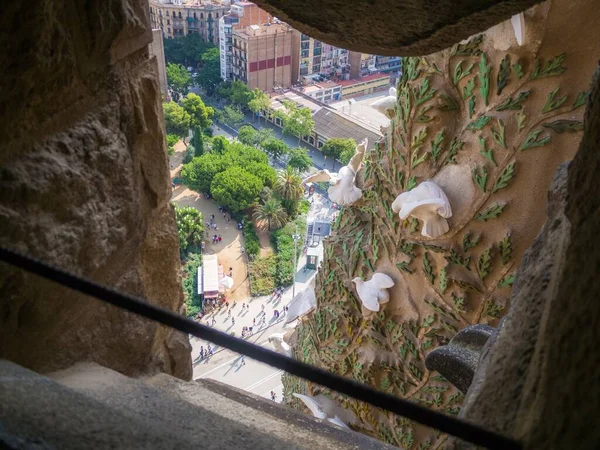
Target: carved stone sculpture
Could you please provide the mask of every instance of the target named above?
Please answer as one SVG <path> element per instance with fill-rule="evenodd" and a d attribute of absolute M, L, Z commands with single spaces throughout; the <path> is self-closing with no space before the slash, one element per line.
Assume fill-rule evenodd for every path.
<path fill-rule="evenodd" d="M 355 154 L 351 159 L 347 166 L 342 167 L 338 173 L 331 173 L 325 169 L 319 171 L 303 180 L 303 184 L 310 182 L 329 182 L 331 186 L 328 190 L 329 199 L 339 205 L 349 205 L 354 203 L 362 197 L 362 190 L 357 187 L 355 183 L 356 174 L 361 166 L 368 143 L 368 139 L 364 139 L 356 148 Z"/>
<path fill-rule="evenodd" d="M 291 357 L 292 355 L 292 350 L 289 344 L 286 342 L 285 337 L 286 337 L 285 333 L 273 333 L 267 340 L 272 344 L 276 351 L 286 356 Z"/>
<path fill-rule="evenodd" d="M 438 185 L 431 181 L 424 181 L 412 190 L 399 195 L 392 204 L 392 210 L 399 214 L 400 219 L 404 220 L 411 216 L 416 218 L 423 222 L 421 234 L 426 237 L 433 238 L 437 238 L 448 232 L 449 226 L 446 219 L 452 217 L 452 211 L 449 200 L 444 192 Z"/>
<path fill-rule="evenodd" d="M 306 395 L 294 393 L 293 395 L 304 403 L 312 413 L 314 417 L 321 419 L 325 419 L 331 423 L 339 427 L 346 429 L 351 429 L 336 415 L 329 418 L 322 408 L 322 405 L 312 397 Z"/>
<path fill-rule="evenodd" d="M 390 288 L 394 286 L 394 281 L 390 276 L 382 273 L 374 273 L 369 281 L 364 281 L 359 277 L 357 277 L 352 280 L 356 287 L 357 293 L 364 307 L 370 311 L 379 312 L 381 304 L 386 304 L 389 300 L 389 294 L 386 288 Z"/>
<path fill-rule="evenodd" d="M 284 326 L 303 316 L 315 308 L 317 305 L 316 297 L 314 287 L 308 286 L 307 288 L 296 295 L 288 305 L 288 310 L 285 317 Z"/>

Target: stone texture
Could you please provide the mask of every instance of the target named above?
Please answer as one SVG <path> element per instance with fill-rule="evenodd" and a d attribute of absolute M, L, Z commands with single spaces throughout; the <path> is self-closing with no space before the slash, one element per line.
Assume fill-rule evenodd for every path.
<path fill-rule="evenodd" d="M 256 3 L 262 8 L 306 34 L 332 45 L 357 51 L 381 55 L 421 56 L 445 49 L 458 41 L 485 30 L 540 2 L 539 0 L 500 0 L 494 1 L 462 0 L 399 0 L 394 1 L 376 0 L 281 0 L 257 0 Z"/>
<path fill-rule="evenodd" d="M 596 449 L 600 441 L 600 431 L 597 426 L 598 408 L 600 404 L 600 352 L 598 346 L 600 339 L 600 284 L 598 278 L 600 263 L 600 245 L 597 234 L 600 224 L 600 198 L 597 194 L 597 175 L 600 168 L 600 70 L 596 70 L 586 114 L 584 136 L 579 150 L 572 163 L 559 169 L 549 193 L 548 221 L 522 262 L 513 294 L 511 311 L 504 320 L 477 373 L 461 415 L 488 428 L 509 434 L 522 441 L 526 448 L 558 448 Z M 456 448 L 470 448 L 464 444 L 455 443 Z"/>
<path fill-rule="evenodd" d="M 26 4 L 15 2 L 2 6 L 0 43 L 5 50 L 0 53 L 0 136 L 0 243 L 172 310 L 180 310 L 183 300 L 177 274 L 179 268 L 178 241 L 174 217 L 169 201 L 171 193 L 155 60 L 148 58 L 149 31 L 147 5 L 144 0 L 120 0 L 81 2 L 66 0 L 34 0 Z M 163 371 L 185 378 L 191 378 L 190 346 L 185 336 L 3 265 L 0 270 L 0 355 L 40 372 L 66 367 L 80 360 L 93 360 L 130 375 Z"/>
<path fill-rule="evenodd" d="M 427 355 L 425 362 L 427 369 L 431 371 L 437 371 L 462 392 L 466 393 L 472 381 L 475 372 L 478 366 L 481 354 L 494 329 L 487 325 L 477 324 L 465 328 L 452 338 L 448 345 L 438 347 Z"/>

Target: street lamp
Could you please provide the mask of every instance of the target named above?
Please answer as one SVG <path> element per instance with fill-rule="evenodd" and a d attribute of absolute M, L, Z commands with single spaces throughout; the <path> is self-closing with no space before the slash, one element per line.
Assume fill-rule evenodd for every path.
<path fill-rule="evenodd" d="M 293 283 L 292 300 L 295 296 L 295 279 L 297 263 L 297 241 L 301 238 L 298 234 L 298 228 L 296 223 L 295 232 L 293 236 L 294 244 L 294 251 L 293 272 Z"/>

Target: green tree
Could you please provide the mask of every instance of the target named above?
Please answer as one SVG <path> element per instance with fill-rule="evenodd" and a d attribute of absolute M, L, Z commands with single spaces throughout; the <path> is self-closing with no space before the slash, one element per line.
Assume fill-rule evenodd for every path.
<path fill-rule="evenodd" d="M 291 168 L 295 169 L 301 173 L 307 171 L 313 164 L 311 158 L 310 158 L 306 149 L 301 147 L 290 149 L 289 153 L 290 157 L 287 164 Z"/>
<path fill-rule="evenodd" d="M 226 152 L 230 145 L 229 141 L 224 136 L 218 135 L 220 136 L 215 136 L 212 140 L 212 151 L 219 154 L 223 154 Z"/>
<path fill-rule="evenodd" d="M 195 150 L 194 156 L 201 156 L 204 152 L 204 139 L 202 131 L 200 127 L 196 125 L 193 129 L 193 135 L 191 143 Z"/>
<path fill-rule="evenodd" d="M 258 131 L 259 135 L 259 144 L 257 145 L 263 146 L 265 142 L 271 139 L 275 138 L 275 134 L 273 130 L 269 128 L 262 128 Z"/>
<path fill-rule="evenodd" d="M 220 57 L 218 48 L 210 48 L 202 54 L 201 59 L 202 68 L 200 70 L 196 79 L 197 84 L 199 84 L 210 97 L 215 93 L 217 88 L 221 81 L 220 68 Z"/>
<path fill-rule="evenodd" d="M 356 143 L 354 139 L 332 138 L 326 141 L 321 150 L 326 157 L 330 157 L 333 161 L 332 168 L 336 167 L 335 166 L 335 161 L 340 158 L 342 154 L 350 152 L 354 154 Z"/>
<path fill-rule="evenodd" d="M 342 164 L 343 165 L 347 165 L 355 153 L 355 146 L 350 147 L 346 148 L 340 153 L 339 160 Z M 355 142 L 352 138 L 351 141 Z"/>
<path fill-rule="evenodd" d="M 276 159 L 288 153 L 289 149 L 283 140 L 272 138 L 261 144 L 262 146 L 267 153 L 272 157 Z"/>
<path fill-rule="evenodd" d="M 234 166 L 216 175 L 212 181 L 211 186 L 211 193 L 215 200 L 235 213 L 245 209 L 255 202 L 263 186 L 260 179 L 240 167 Z"/>
<path fill-rule="evenodd" d="M 200 245 L 202 241 L 204 229 L 204 225 L 202 213 L 193 207 L 181 207 L 174 206 L 177 226 L 179 235 L 180 247 L 182 254 L 184 254 L 193 249 L 197 249 Z"/>
<path fill-rule="evenodd" d="M 231 82 L 229 97 L 229 99 L 233 105 L 237 106 L 240 108 L 244 108 L 248 107 L 248 102 L 252 99 L 253 95 L 252 91 L 250 91 L 245 83 L 236 80 Z"/>
<path fill-rule="evenodd" d="M 302 196 L 304 192 L 304 189 L 302 185 L 302 181 L 296 170 L 290 167 L 286 167 L 285 169 L 282 169 L 277 172 L 277 176 L 274 187 L 275 191 L 285 200 L 298 201 Z"/>
<path fill-rule="evenodd" d="M 286 109 L 286 113 L 279 117 L 283 119 L 283 132 L 289 134 L 299 137 L 299 144 L 302 138 L 311 134 L 312 134 L 315 125 L 312 116 L 311 110 L 308 108 L 299 108 L 296 104 L 291 101 L 284 101 L 283 103 Z"/>
<path fill-rule="evenodd" d="M 185 109 L 175 102 L 172 101 L 167 103 L 163 103 L 163 109 L 166 129 L 167 133 L 175 135 L 185 139 L 189 132 L 190 116 Z"/>
<path fill-rule="evenodd" d="M 191 317 L 196 315 L 201 311 L 202 303 L 200 296 L 198 294 L 198 269 L 202 264 L 202 254 L 198 253 L 189 253 L 183 270 L 184 271 L 184 275 L 182 279 L 182 288 L 184 295 L 184 299 L 186 306 L 186 316 Z"/>
<path fill-rule="evenodd" d="M 260 179 L 263 185 L 267 187 L 271 187 L 274 185 L 276 178 L 276 172 L 274 168 L 269 165 L 264 163 L 256 162 L 252 161 L 240 166 L 250 173 L 254 175 Z"/>
<path fill-rule="evenodd" d="M 166 137 L 166 142 L 169 156 L 170 155 L 174 154 L 174 149 L 175 143 L 176 145 L 179 140 L 179 136 L 172 134 L 167 134 Z"/>
<path fill-rule="evenodd" d="M 246 145 L 252 146 L 256 146 L 260 144 L 260 136 L 259 132 L 255 130 L 252 126 L 246 125 L 239 128 L 237 137 L 240 142 Z"/>
<path fill-rule="evenodd" d="M 278 200 L 271 198 L 264 203 L 257 206 L 254 211 L 253 218 L 256 221 L 266 221 L 268 225 L 268 229 L 271 230 L 272 226 L 279 227 L 283 226 L 287 220 L 287 214 Z"/>
<path fill-rule="evenodd" d="M 229 145 L 226 155 L 233 163 L 242 167 L 253 162 L 267 164 L 269 164 L 267 156 L 264 152 L 257 148 L 245 145 L 239 142 L 231 142 Z"/>
<path fill-rule="evenodd" d="M 192 77 L 183 65 L 169 63 L 166 67 L 167 82 L 169 87 L 173 93 L 176 100 L 177 100 L 186 94 L 193 82 Z"/>
<path fill-rule="evenodd" d="M 214 113 L 213 108 L 205 105 L 201 97 L 194 93 L 188 93 L 186 97 L 182 100 L 181 104 L 184 109 L 190 116 L 190 127 L 199 126 L 197 127 L 206 128 L 212 125 L 211 119 Z"/>
<path fill-rule="evenodd" d="M 236 130 L 245 121 L 245 117 L 243 113 L 240 108 L 236 106 L 232 107 L 233 106 L 226 105 L 221 112 L 221 119 L 224 124 L 228 125 Z"/>
<path fill-rule="evenodd" d="M 254 115 L 253 117 L 262 111 L 269 110 L 271 101 L 269 96 L 260 89 L 256 87 L 252 92 L 252 96 L 247 106 L 252 111 Z"/>
<path fill-rule="evenodd" d="M 230 162 L 221 155 L 213 153 L 207 153 L 201 156 L 193 158 L 189 163 L 184 165 L 181 171 L 181 176 L 185 184 L 195 191 L 209 193 L 212 181 L 217 174 L 223 171 L 230 166 Z"/>
<path fill-rule="evenodd" d="M 165 57 L 168 63 L 180 64 L 186 66 L 191 66 L 197 69 L 201 64 L 201 55 L 208 49 L 214 47 L 214 45 L 204 41 L 200 35 L 196 33 L 188 33 L 186 36 L 174 38 L 167 38 L 163 39 L 165 53 Z"/>

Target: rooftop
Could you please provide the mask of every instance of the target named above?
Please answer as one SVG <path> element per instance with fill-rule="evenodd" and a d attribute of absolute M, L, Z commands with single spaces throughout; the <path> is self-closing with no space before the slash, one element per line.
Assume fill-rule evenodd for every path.
<path fill-rule="evenodd" d="M 266 35 L 289 32 L 293 29 L 289 25 L 282 23 L 270 23 L 272 24 L 254 25 L 249 26 L 245 29 L 241 30 L 235 30 L 234 33 L 239 35 L 243 37 L 249 37 Z"/>
<path fill-rule="evenodd" d="M 339 85 L 341 84 L 336 82 L 330 81 L 325 81 L 323 82 L 316 83 L 308 86 L 304 86 L 300 88 L 304 93 L 308 94 L 325 89 L 329 89 L 337 87 L 341 86 Z"/>
<path fill-rule="evenodd" d="M 343 80 L 339 81 L 339 83 L 343 86 L 349 86 L 366 82 L 373 80 L 384 78 L 390 78 L 390 76 L 386 74 L 382 74 L 378 73 L 379 74 L 373 74 L 358 78 L 359 79 Z"/>

